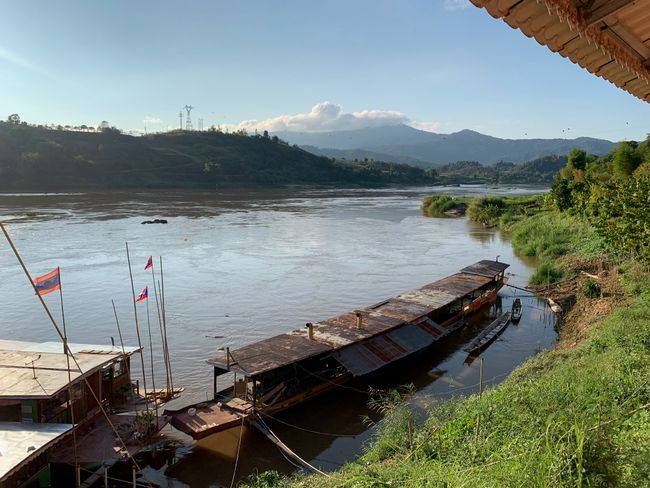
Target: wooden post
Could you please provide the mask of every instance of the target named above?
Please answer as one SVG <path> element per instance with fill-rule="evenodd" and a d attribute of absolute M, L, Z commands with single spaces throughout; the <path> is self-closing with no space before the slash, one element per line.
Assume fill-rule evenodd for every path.
<path fill-rule="evenodd" d="M 213 368 L 213 399 L 215 399 L 216 401 L 217 395 L 217 370 L 215 365 Z"/>
<path fill-rule="evenodd" d="M 81 482 L 81 469 L 79 465 L 76 465 L 75 472 L 75 480 L 76 486 L 77 488 L 80 486 Z"/>
<path fill-rule="evenodd" d="M 103 476 L 104 480 L 104 488 L 108 488 L 109 487 L 108 480 L 108 467 L 106 466 L 104 470 Z"/>
<path fill-rule="evenodd" d="M 132 476 L 133 488 L 137 488 L 136 475 L 136 469 L 134 465 L 132 468 Z"/>
<path fill-rule="evenodd" d="M 160 304 L 158 295 L 158 291 L 159 287 L 156 287 L 156 283 L 154 269 L 152 264 L 151 268 L 155 299 L 156 303 L 156 308 L 160 332 L 163 351 L 163 361 L 165 366 L 166 382 L 166 389 L 168 396 L 170 391 L 169 373 L 169 369 L 167 365 L 167 345 L 165 339 L 163 328 Z"/>

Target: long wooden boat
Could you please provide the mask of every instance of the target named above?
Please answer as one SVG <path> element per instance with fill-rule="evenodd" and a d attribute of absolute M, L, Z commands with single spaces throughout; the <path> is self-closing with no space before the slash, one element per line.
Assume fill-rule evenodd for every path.
<path fill-rule="evenodd" d="M 504 274 L 509 264 L 484 259 L 448 277 L 366 307 L 331 318 L 233 350 L 227 349 L 207 361 L 213 368 L 213 400 L 166 412 L 173 426 L 196 439 L 239 425 L 255 413 L 270 415 L 289 408 L 328 391 L 353 379 L 363 377 L 387 367 L 402 359 L 422 351 L 465 324 L 463 317 L 495 301 L 499 290 L 506 283 Z M 219 390 L 219 377 L 229 374 L 227 389 Z"/>
<path fill-rule="evenodd" d="M 496 319 L 471 342 L 464 350 L 470 353 L 475 353 L 493 341 L 507 326 L 511 318 L 511 312 L 509 311 L 504 313 Z"/>

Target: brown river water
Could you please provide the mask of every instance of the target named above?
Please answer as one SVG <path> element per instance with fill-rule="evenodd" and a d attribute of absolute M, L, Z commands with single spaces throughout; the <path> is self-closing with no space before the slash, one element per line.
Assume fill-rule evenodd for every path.
<path fill-rule="evenodd" d="M 164 257 L 169 343 L 175 383 L 187 389 L 172 407 L 204 400 L 212 391 L 212 371 L 205 361 L 221 347 L 237 347 L 390 297 L 454 273 L 479 259 L 495 259 L 511 264 L 509 283 L 524 287 L 534 264 L 515 255 L 508 240 L 497 230 L 474 225 L 465 219 L 435 219 L 422 217 L 419 208 L 423 195 L 441 191 L 462 195 L 540 193 L 541 189 L 505 187 L 463 186 L 451 188 L 427 187 L 374 190 L 321 190 L 307 189 L 201 193 L 0 194 L 0 214 L 34 277 L 60 266 L 69 340 L 84 343 L 109 343 L 118 337 L 111 304 L 114 298 L 127 345 L 136 344 L 125 244 L 129 241 L 136 293 L 148 285 L 152 296 L 151 272 L 142 270 L 149 255 Z M 386 388 L 412 383 L 417 390 L 411 402 L 415 408 L 478 391 L 480 361 L 468 361 L 462 349 L 491 320 L 487 310 L 473 324 L 437 344 L 416 359 L 402 363 L 373 379 L 338 389 L 284 413 L 268 424 L 291 449 L 323 470 L 332 470 L 361 454 L 376 430 L 363 420 L 364 415 L 381 421 L 367 406 L 367 386 Z M 139 456 L 147 480 L 164 487 L 230 487 L 240 431 L 235 428 L 195 443 L 188 437 L 167 426 L 164 444 Z M 512 325 L 483 353 L 485 385 L 497 384 L 524 360 L 556 343 L 555 318 L 542 301 L 507 286 L 500 292 L 502 309 L 509 310 L 514 296 L 521 296 L 525 311 L 519 325 Z M 58 339 L 7 243 L 0 243 L 0 338 L 37 341 Z M 244 428 L 235 480 L 269 469 L 290 473 L 296 469 L 262 434 Z M 44 297 L 57 317 L 60 312 L 57 293 Z M 130 469 L 118 466 L 112 474 L 130 480 Z M 167 219 L 168 225 L 141 225 L 142 220 Z M 145 304 L 138 304 L 141 324 L 146 324 Z M 160 357 L 159 335 L 153 355 Z M 156 379 L 158 387 L 164 384 L 164 372 Z"/>

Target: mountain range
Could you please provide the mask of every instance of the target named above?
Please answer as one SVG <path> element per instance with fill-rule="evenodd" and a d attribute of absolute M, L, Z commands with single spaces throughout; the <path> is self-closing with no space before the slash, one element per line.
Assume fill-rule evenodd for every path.
<path fill-rule="evenodd" d="M 401 124 L 388 126 L 339 131 L 321 132 L 293 132 L 287 131 L 274 133 L 280 138 L 316 154 L 336 158 L 344 157 L 348 159 L 371 159 L 404 163 L 425 167 L 442 165 L 460 161 L 477 161 L 483 164 L 493 164 L 501 160 L 518 164 L 548 156 L 565 155 L 572 149 L 577 147 L 591 154 L 600 155 L 608 153 L 615 144 L 608 140 L 585 137 L 570 139 L 502 139 L 466 129 L 450 134 L 441 134 L 421 130 Z"/>

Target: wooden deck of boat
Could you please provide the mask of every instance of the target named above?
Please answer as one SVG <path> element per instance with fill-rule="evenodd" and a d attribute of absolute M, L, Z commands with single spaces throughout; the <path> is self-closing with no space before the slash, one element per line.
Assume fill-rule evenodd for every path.
<path fill-rule="evenodd" d="M 123 446 L 116 439 L 115 434 L 105 417 L 101 416 L 85 427 L 79 428 L 76 435 L 76 451 L 72 441 L 60 446 L 52 453 L 51 462 L 72 464 L 76 462 L 84 464 L 101 463 L 109 463 L 126 458 Z M 142 449 L 147 443 L 137 439 L 130 434 L 133 430 L 135 416 L 132 412 L 128 414 L 114 414 L 109 416 L 112 423 L 123 438 L 128 452 L 132 456 Z M 168 419 L 161 416 L 158 420 L 157 433 L 168 423 Z"/>
<path fill-rule="evenodd" d="M 237 425 L 241 424 L 243 418 L 248 416 L 245 408 L 224 408 L 220 402 L 206 402 L 192 406 L 196 411 L 192 416 L 188 412 L 190 409 L 186 407 L 179 410 L 166 410 L 165 415 L 171 415 L 171 422 L 172 426 L 196 439 L 199 439 L 220 431 L 226 430 Z"/>

